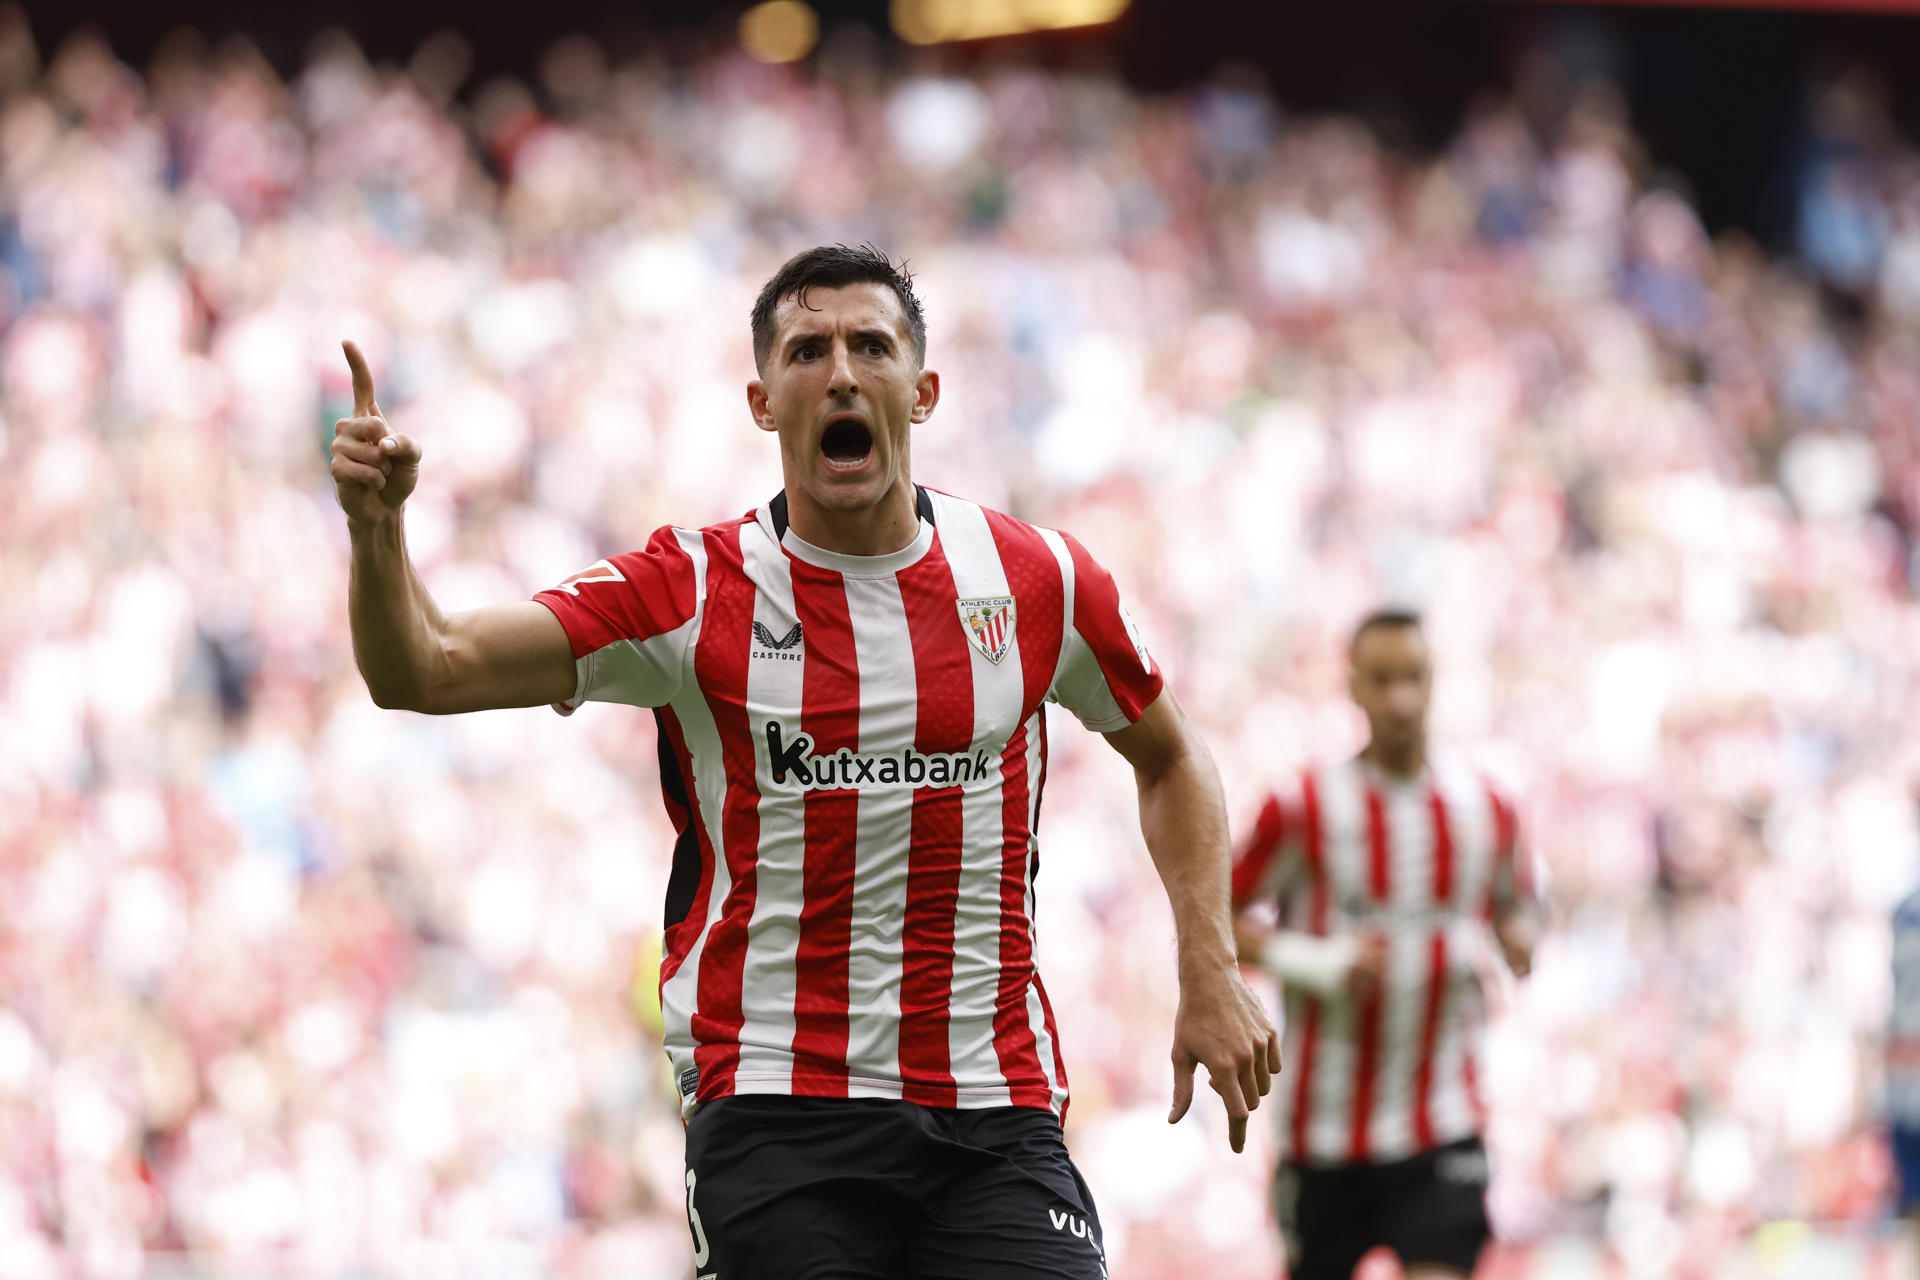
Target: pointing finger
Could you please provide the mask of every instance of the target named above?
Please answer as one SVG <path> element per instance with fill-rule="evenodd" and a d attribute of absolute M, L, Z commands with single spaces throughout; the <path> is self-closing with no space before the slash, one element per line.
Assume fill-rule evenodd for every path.
<path fill-rule="evenodd" d="M 1245 1115 L 1229 1118 L 1229 1136 L 1231 1148 L 1235 1154 L 1241 1153 L 1244 1148 L 1248 1121 Z"/>
<path fill-rule="evenodd" d="M 342 346 L 352 377 L 354 396 L 354 417 L 379 416 L 379 410 L 376 402 L 372 376 L 365 359 L 357 345 L 352 340 L 343 340 Z"/>
<path fill-rule="evenodd" d="M 1193 1074 L 1196 1064 L 1194 1059 L 1182 1049 L 1176 1049 L 1173 1060 L 1175 1075 L 1173 1105 L 1168 1118 L 1170 1123 L 1177 1123 L 1190 1109 L 1193 1091 Z"/>

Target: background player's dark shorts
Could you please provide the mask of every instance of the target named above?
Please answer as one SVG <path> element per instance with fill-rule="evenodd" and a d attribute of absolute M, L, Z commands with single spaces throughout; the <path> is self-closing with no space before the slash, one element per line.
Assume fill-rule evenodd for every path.
<path fill-rule="evenodd" d="M 1488 1168 L 1483 1144 L 1471 1137 L 1398 1162 L 1360 1165 L 1282 1165 L 1276 1179 L 1276 1207 L 1290 1262 L 1290 1280 L 1348 1280 L 1359 1259 L 1371 1248 L 1384 1244 L 1398 1254 L 1404 1266 L 1419 1263 L 1444 1265 L 1470 1275 L 1491 1233 L 1484 1205 Z"/>
<path fill-rule="evenodd" d="M 687 1126 L 687 1181 L 697 1276 L 725 1280 L 1009 1280 L 1064 1277 L 1068 1280 L 1105 1280 L 1101 1235 L 1092 1197 L 1066 1154 L 1059 1124 L 1050 1113 L 1032 1108 L 940 1109 L 899 1101 L 746 1096 L 720 1099 L 701 1108 Z"/>
<path fill-rule="evenodd" d="M 1891 1130 L 1891 1149 L 1899 1179 L 1898 1195 L 1900 1212 L 1907 1213 L 1920 1205 L 1920 1128 L 1895 1125 Z"/>

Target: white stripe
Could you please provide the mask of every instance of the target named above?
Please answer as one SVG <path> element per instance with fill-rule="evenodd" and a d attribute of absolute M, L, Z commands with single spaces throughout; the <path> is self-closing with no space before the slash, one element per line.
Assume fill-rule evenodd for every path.
<path fill-rule="evenodd" d="M 1380 1022 L 1375 1092 L 1369 1128 L 1369 1146 L 1374 1153 L 1406 1153 L 1415 1146 L 1414 1118 L 1431 957 L 1431 929 L 1401 927 L 1392 931 Z M 1433 878 L 1437 865 L 1432 856 L 1433 824 L 1427 789 L 1423 785 L 1381 787 L 1386 830 L 1389 903 L 1410 913 L 1424 913 L 1432 904 Z"/>
<path fill-rule="evenodd" d="M 1038 972 L 1037 909 L 1034 860 L 1037 856 L 1037 818 L 1041 798 L 1042 724 L 1044 705 L 1027 722 L 1028 736 L 1026 759 L 1028 786 L 1027 818 L 1029 835 L 1026 874 L 1025 910 L 1027 917 L 1030 953 L 1034 956 L 1036 976 Z M 1044 1006 L 1039 997 L 1039 985 L 1037 981 L 1028 988 L 1028 1014 L 1039 1060 L 1048 1084 L 1052 1110 L 1058 1115 L 1067 1101 L 1067 1091 L 1057 1072 L 1053 1037 L 1047 1030 Z"/>
<path fill-rule="evenodd" d="M 910 788 L 863 788 L 859 790 L 848 968 L 849 1041 L 847 1062 L 849 1077 L 865 1077 L 874 1087 L 860 1096 L 900 1096 L 899 1036 L 903 946 L 914 790 Z M 869 752 L 895 751 L 915 739 L 918 699 L 912 640 L 897 580 L 844 578 L 860 684 L 859 748 Z"/>
<path fill-rule="evenodd" d="M 1006 1105 L 1008 1094 L 994 1039 L 993 1019 L 1000 978 L 1001 875 L 1004 837 L 1003 784 L 997 765 L 1000 748 L 1015 730 L 1024 696 L 1020 657 L 1022 634 L 1017 620 L 1007 655 L 995 665 L 970 645 L 974 709 L 973 744 L 991 746 L 996 769 L 965 786 L 962 802 L 963 852 L 954 923 L 954 959 L 949 1028 L 950 1068 L 959 1091 L 982 1105 Z M 937 532 L 955 582 L 957 599 L 1009 595 L 1005 571 L 984 514 L 975 504 L 933 493 Z"/>
<path fill-rule="evenodd" d="M 786 1092 L 791 1086 L 799 918 L 803 907 L 804 815 L 801 791 L 774 786 L 764 722 L 802 706 L 804 663 L 756 658 L 749 641 L 746 686 L 747 722 L 755 756 L 760 838 L 755 853 L 755 903 L 748 928 L 742 979 L 742 1023 L 736 1090 Z M 743 570 L 756 588 L 753 618 L 777 636 L 784 636 L 797 620 L 789 562 L 757 523 L 741 528 Z M 788 735 L 801 732 L 797 722 L 782 724 Z"/>
<path fill-rule="evenodd" d="M 1061 669 L 1066 662 L 1069 645 L 1078 642 L 1075 627 L 1075 602 L 1076 582 L 1072 554 L 1058 531 L 1036 527 L 1037 532 L 1054 557 L 1060 571 L 1062 590 L 1062 638 L 1060 648 L 1049 683 L 1049 690 L 1058 682 Z"/>
<path fill-rule="evenodd" d="M 1328 925 L 1330 933 L 1349 933 L 1355 927 L 1347 904 L 1363 900 L 1367 890 L 1368 822 L 1364 780 L 1356 763 L 1346 762 L 1320 770 L 1318 791 L 1323 855 L 1329 895 Z M 1323 1008 L 1310 1093 L 1308 1147 L 1313 1158 L 1343 1160 L 1351 1155 L 1352 1109 L 1357 1079 L 1357 1004 L 1350 1000 L 1333 1000 Z"/>
<path fill-rule="evenodd" d="M 698 818 L 705 826 L 706 846 L 715 853 L 705 919 L 681 966 L 661 990 L 664 1041 L 676 1085 L 682 1072 L 694 1066 L 694 1048 L 690 1024 L 697 1007 L 698 976 L 706 941 L 721 912 L 732 883 L 724 851 L 720 820 L 726 792 L 723 754 L 717 729 L 704 695 L 689 669 L 670 708 L 678 720 L 693 775 L 683 780 L 697 805 Z M 691 669 L 698 648 L 700 627 L 704 619 L 708 563 L 703 535 L 677 529 L 674 534 L 692 561 L 696 581 L 694 631 L 686 646 L 686 663 Z M 691 1111 L 691 1095 L 683 1095 L 683 1109 Z"/>

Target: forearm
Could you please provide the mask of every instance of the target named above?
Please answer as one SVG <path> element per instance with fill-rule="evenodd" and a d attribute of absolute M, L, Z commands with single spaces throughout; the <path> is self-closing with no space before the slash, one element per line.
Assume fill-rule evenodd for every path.
<path fill-rule="evenodd" d="M 415 572 L 407 554 L 401 517 L 397 515 L 373 525 L 349 524 L 352 546 L 349 587 L 349 616 L 356 663 L 375 703 L 387 708 L 425 709 L 429 693 L 445 667 L 444 619 Z"/>
<path fill-rule="evenodd" d="M 1360 954 L 1360 940 L 1352 935 L 1322 936 L 1295 930 L 1278 929 L 1265 936 L 1256 953 L 1259 966 L 1285 986 L 1297 988 L 1323 998 L 1337 994 L 1348 986 Z"/>
<path fill-rule="evenodd" d="M 1198 739 L 1189 734 L 1183 750 L 1153 773 L 1136 768 L 1141 828 L 1145 841 L 1168 894 L 1175 923 L 1181 975 L 1235 965 L 1230 902 L 1230 861 L 1225 803 L 1214 762 Z"/>

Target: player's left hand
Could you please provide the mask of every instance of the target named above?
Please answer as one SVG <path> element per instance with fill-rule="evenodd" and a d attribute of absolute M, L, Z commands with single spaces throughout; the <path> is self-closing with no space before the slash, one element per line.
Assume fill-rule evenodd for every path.
<path fill-rule="evenodd" d="M 1540 926 L 1537 918 L 1528 911 L 1516 910 L 1501 914 L 1494 923 L 1494 933 L 1504 959 L 1516 978 L 1524 978 L 1530 975 L 1533 956 L 1540 933 Z"/>
<path fill-rule="evenodd" d="M 1168 1123 L 1177 1123 L 1191 1107 L 1195 1067 L 1205 1066 L 1211 1087 L 1221 1096 L 1228 1115 L 1230 1146 L 1237 1153 L 1243 1150 L 1249 1114 L 1270 1090 L 1272 1079 L 1282 1068 L 1278 1035 L 1261 1002 L 1246 986 L 1234 964 L 1228 963 L 1196 973 L 1182 972 L 1180 1004 L 1175 1023 L 1172 1056 L 1174 1071 L 1174 1099 Z"/>

